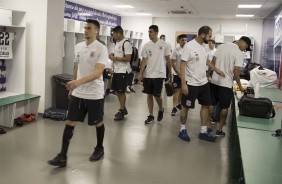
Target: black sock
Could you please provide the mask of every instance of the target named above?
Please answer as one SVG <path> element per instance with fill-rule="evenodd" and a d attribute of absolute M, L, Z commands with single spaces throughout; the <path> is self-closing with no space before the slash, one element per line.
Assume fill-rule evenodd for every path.
<path fill-rule="evenodd" d="M 102 148 L 103 148 L 103 144 L 104 136 L 105 129 L 104 124 L 102 126 L 98 127 L 96 127 L 97 142 L 97 147 Z"/>
<path fill-rule="evenodd" d="M 66 156 L 67 154 L 70 141 L 73 135 L 74 126 L 72 126 L 66 125 L 64 131 L 63 135 L 62 146 L 61 153 L 59 153 L 63 156 Z"/>

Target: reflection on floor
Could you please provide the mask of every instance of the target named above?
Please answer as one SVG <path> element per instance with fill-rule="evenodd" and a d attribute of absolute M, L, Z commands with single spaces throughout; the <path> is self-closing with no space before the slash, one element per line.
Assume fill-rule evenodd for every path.
<path fill-rule="evenodd" d="M 202 141 L 197 138 L 200 128 L 199 105 L 193 110 L 189 111 L 188 124 L 188 130 L 192 141 L 188 143 L 178 139 L 179 123 L 179 112 L 175 117 L 171 117 L 170 113 L 172 109 L 172 97 L 167 97 L 163 94 L 164 99 L 163 102 L 165 110 L 164 118 L 160 123 L 156 121 L 151 125 L 143 125 L 148 113 L 146 99 L 146 95 L 141 93 L 142 87 L 139 85 L 135 85 L 136 93 L 127 94 L 127 107 L 129 114 L 124 121 L 116 122 L 113 121 L 114 115 L 119 107 L 117 97 L 111 94 L 105 98 L 105 115 L 104 120 L 106 129 L 104 145 L 105 149 L 105 155 L 102 160 L 95 162 L 91 162 L 88 160 L 93 151 L 93 148 L 96 144 L 96 132 L 95 127 L 91 127 L 80 123 L 76 126 L 75 131 L 70 147 L 68 157 L 68 164 L 66 168 L 54 168 L 46 164 L 47 160 L 53 158 L 60 150 L 64 122 L 50 120 L 39 117 L 37 121 L 19 128 L 8 129 L 7 134 L 0 135 L 0 184 L 7 184 L 95 184 L 190 184 L 225 184 L 230 183 L 230 176 L 228 156 L 228 132 L 226 137 L 218 139 L 215 143 Z M 157 116 L 157 106 L 155 103 L 155 116 Z"/>

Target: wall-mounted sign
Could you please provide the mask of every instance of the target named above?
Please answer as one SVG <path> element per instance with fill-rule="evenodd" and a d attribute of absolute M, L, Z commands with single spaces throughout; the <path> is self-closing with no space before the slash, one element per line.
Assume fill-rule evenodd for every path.
<path fill-rule="evenodd" d="M 84 21 L 87 19 L 94 19 L 99 21 L 101 23 L 100 24 L 113 27 L 117 26 L 121 24 L 121 17 L 116 15 L 112 14 L 102 11 L 91 8 L 81 5 L 72 2 L 66 1 L 65 2 L 65 7 L 64 14 L 64 18 L 72 19 L 80 21 Z"/>
<path fill-rule="evenodd" d="M 8 32 L 0 32 L 0 59 L 11 59 L 13 58 L 12 45 L 12 41 L 14 37 L 14 33 Z"/>

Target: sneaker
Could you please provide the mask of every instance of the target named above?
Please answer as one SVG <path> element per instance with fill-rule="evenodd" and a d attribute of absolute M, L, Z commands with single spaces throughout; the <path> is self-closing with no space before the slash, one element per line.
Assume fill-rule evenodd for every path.
<path fill-rule="evenodd" d="M 225 136 L 225 132 L 218 130 L 216 132 L 216 137 L 224 137 Z"/>
<path fill-rule="evenodd" d="M 214 132 L 213 131 L 212 128 L 207 128 L 207 132 L 210 133 Z"/>
<path fill-rule="evenodd" d="M 129 114 L 128 113 L 127 109 L 126 108 L 123 110 L 119 109 L 119 111 L 114 115 L 116 116 L 120 116 L 120 114 L 125 115 Z"/>
<path fill-rule="evenodd" d="M 96 147 L 93 153 L 89 159 L 91 161 L 95 161 L 99 160 L 103 157 L 104 153 L 104 148 L 102 147 L 103 148 Z"/>
<path fill-rule="evenodd" d="M 154 116 L 150 115 L 149 115 L 147 119 L 146 121 L 145 119 L 145 124 L 151 124 L 154 120 Z"/>
<path fill-rule="evenodd" d="M 199 139 L 207 141 L 214 142 L 216 141 L 216 138 L 211 135 L 213 134 L 209 133 L 199 133 L 199 137 L 198 135 Z"/>
<path fill-rule="evenodd" d="M 56 157 L 51 160 L 48 161 L 48 164 L 53 166 L 66 167 L 67 161 L 67 157 L 63 156 L 60 154 L 59 153 Z"/>
<path fill-rule="evenodd" d="M 130 89 L 129 88 L 128 86 L 126 89 L 126 93 L 131 93 Z"/>
<path fill-rule="evenodd" d="M 190 141 L 190 137 L 188 136 L 187 129 L 184 129 L 180 131 L 179 134 L 179 138 L 185 141 L 189 141 L 188 142 Z"/>
<path fill-rule="evenodd" d="M 219 122 L 213 118 L 212 117 L 211 124 L 213 125 L 215 125 Z"/>
<path fill-rule="evenodd" d="M 183 105 L 179 104 L 175 107 L 179 110 L 183 109 L 182 108 L 182 106 Z"/>
<path fill-rule="evenodd" d="M 124 115 L 120 112 L 118 112 L 115 116 L 114 120 L 117 121 L 123 120 L 124 119 Z"/>
<path fill-rule="evenodd" d="M 177 109 L 175 107 L 172 109 L 171 116 L 175 116 L 177 112 Z"/>
<path fill-rule="evenodd" d="M 158 114 L 157 121 L 161 121 L 163 118 L 164 108 L 163 110 L 158 112 Z"/>

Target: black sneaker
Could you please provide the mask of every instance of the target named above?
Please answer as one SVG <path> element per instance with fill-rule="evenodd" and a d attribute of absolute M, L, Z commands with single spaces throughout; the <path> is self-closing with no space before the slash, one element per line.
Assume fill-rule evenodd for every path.
<path fill-rule="evenodd" d="M 158 112 L 158 114 L 157 121 L 161 121 L 163 118 L 164 108 L 163 110 Z"/>
<path fill-rule="evenodd" d="M 104 153 L 104 148 L 102 147 L 103 148 L 97 147 L 96 147 L 93 153 L 89 159 L 91 161 L 95 161 L 99 160 L 103 157 Z"/>
<path fill-rule="evenodd" d="M 51 160 L 48 161 L 48 164 L 54 166 L 62 167 L 66 167 L 67 161 L 67 157 L 63 156 L 60 154 L 59 153 L 56 157 Z"/>
<path fill-rule="evenodd" d="M 134 88 L 129 87 L 129 90 L 133 93 L 137 92 L 133 89 Z"/>
<path fill-rule="evenodd" d="M 177 112 L 177 109 L 175 107 L 172 109 L 171 116 L 175 116 Z"/>
<path fill-rule="evenodd" d="M 117 121 L 123 120 L 124 119 L 124 115 L 120 112 L 118 112 L 115 116 L 114 120 Z"/>
<path fill-rule="evenodd" d="M 145 119 L 145 124 L 151 124 L 154 120 L 154 116 L 150 115 L 149 115 L 147 119 L 146 121 Z"/>
<path fill-rule="evenodd" d="M 209 133 L 199 133 L 199 137 L 198 135 L 199 139 L 207 141 L 214 142 L 216 141 L 216 138 L 211 135 L 213 134 Z"/>
<path fill-rule="evenodd" d="M 119 110 L 115 115 L 115 116 L 119 116 L 120 114 L 125 115 L 129 114 L 128 113 L 128 112 L 126 108 L 123 110 L 119 109 Z"/>
<path fill-rule="evenodd" d="M 183 109 L 182 108 L 182 106 L 183 105 L 179 104 L 175 107 L 179 110 Z"/>

